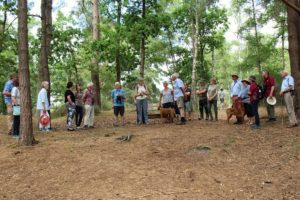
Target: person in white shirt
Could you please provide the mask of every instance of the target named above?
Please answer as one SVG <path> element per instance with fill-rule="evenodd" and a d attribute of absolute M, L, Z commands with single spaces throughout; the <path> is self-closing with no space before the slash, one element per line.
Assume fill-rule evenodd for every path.
<path fill-rule="evenodd" d="M 174 99 L 180 112 L 181 120 L 181 122 L 176 125 L 184 125 L 186 123 L 184 107 L 184 96 L 185 98 L 184 84 L 182 80 L 180 78 L 179 80 L 179 75 L 176 73 L 172 75 L 172 81 L 174 81 L 173 87 L 174 93 Z"/>
<path fill-rule="evenodd" d="M 231 106 L 237 110 L 241 110 L 243 109 L 243 105 L 240 96 L 243 86 L 242 82 L 239 79 L 239 77 L 237 73 L 233 73 L 232 75 L 232 79 L 233 81 L 231 85 L 230 91 L 230 95 L 232 100 L 233 105 Z M 243 123 L 243 119 L 239 117 L 237 117 L 237 121 L 233 124 L 241 124 Z"/>
<path fill-rule="evenodd" d="M 13 137 L 17 139 L 19 139 L 20 127 L 20 112 L 19 114 L 20 109 L 20 98 L 19 83 L 18 79 L 17 79 L 13 81 L 14 87 L 12 88 L 11 95 L 12 99 L 13 113 Z M 14 110 L 19 110 L 18 112 L 16 111 L 14 113 Z"/>
<path fill-rule="evenodd" d="M 283 96 L 285 102 L 289 120 L 290 124 L 287 128 L 291 128 L 296 127 L 298 126 L 298 122 L 295 114 L 294 101 L 294 93 L 295 85 L 294 78 L 288 74 L 289 73 L 284 71 L 280 73 L 283 79 L 281 87 L 280 95 Z"/>
<path fill-rule="evenodd" d="M 138 79 L 138 84 L 135 89 L 134 95 L 136 102 L 137 108 L 137 112 L 138 118 L 137 116 L 138 122 L 137 120 L 138 125 L 142 124 L 143 123 L 147 125 L 149 124 L 148 119 L 148 100 L 147 100 L 149 93 L 147 88 L 144 83 L 144 79 L 141 77 L 139 78 Z"/>
<path fill-rule="evenodd" d="M 39 111 L 40 115 L 40 116 L 45 115 L 47 115 L 50 119 L 49 113 L 48 113 L 50 109 L 50 104 L 48 98 L 47 90 L 49 89 L 49 82 L 45 81 L 44 81 L 42 83 L 42 88 L 39 92 L 38 94 L 37 105 L 37 110 Z M 49 131 L 50 127 L 50 121 L 49 119 L 49 123 L 45 125 L 39 123 L 39 130 L 42 131 Z"/>

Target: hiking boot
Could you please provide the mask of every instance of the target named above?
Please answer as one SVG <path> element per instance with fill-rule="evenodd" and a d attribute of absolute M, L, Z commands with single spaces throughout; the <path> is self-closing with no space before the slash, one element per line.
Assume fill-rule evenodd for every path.
<path fill-rule="evenodd" d="M 187 123 L 185 121 L 181 121 L 181 122 L 175 124 L 178 125 L 185 125 Z"/>

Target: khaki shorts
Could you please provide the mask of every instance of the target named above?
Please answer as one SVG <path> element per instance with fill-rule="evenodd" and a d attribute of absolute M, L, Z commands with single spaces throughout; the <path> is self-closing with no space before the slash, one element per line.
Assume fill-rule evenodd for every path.
<path fill-rule="evenodd" d="M 183 97 L 178 97 L 177 101 L 176 99 L 177 107 L 180 108 L 184 108 L 184 97 L 182 96 Z"/>

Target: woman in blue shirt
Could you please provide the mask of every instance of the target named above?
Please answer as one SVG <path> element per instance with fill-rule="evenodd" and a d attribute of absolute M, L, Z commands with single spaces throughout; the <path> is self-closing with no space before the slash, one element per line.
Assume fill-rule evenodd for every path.
<path fill-rule="evenodd" d="M 121 84 L 118 82 L 116 82 L 115 84 L 115 88 L 116 89 L 112 90 L 112 95 L 111 93 L 113 107 L 112 107 L 114 111 L 115 119 L 114 123 L 113 124 L 115 127 L 118 126 L 118 122 L 119 120 L 118 116 L 120 115 L 122 120 L 122 124 L 124 127 L 125 123 L 125 116 L 124 118 L 125 108 L 124 104 L 125 98 L 125 91 L 121 88 Z"/>

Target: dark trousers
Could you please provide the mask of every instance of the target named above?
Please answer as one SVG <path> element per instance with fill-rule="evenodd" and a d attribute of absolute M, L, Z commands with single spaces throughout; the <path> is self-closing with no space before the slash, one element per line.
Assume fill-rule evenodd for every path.
<path fill-rule="evenodd" d="M 20 116 L 14 116 L 13 119 L 13 136 L 19 136 L 20 128 Z"/>
<path fill-rule="evenodd" d="M 212 113 L 212 107 L 214 107 L 215 120 L 218 120 L 218 111 L 217 104 L 217 100 L 212 100 L 208 102 L 208 112 L 211 120 L 212 120 L 214 119 Z"/>
<path fill-rule="evenodd" d="M 209 113 L 207 105 L 207 99 L 202 99 L 204 100 L 199 100 L 199 108 L 200 116 L 203 120 L 204 116 L 204 112 L 205 110 L 206 118 L 207 120 L 209 116 Z"/>
<path fill-rule="evenodd" d="M 259 104 L 259 100 L 256 100 L 251 103 L 252 107 L 253 114 L 255 118 L 255 124 L 258 126 L 260 126 L 260 120 L 258 110 Z"/>
<path fill-rule="evenodd" d="M 76 110 L 75 118 L 76 126 L 79 127 L 81 125 L 83 117 L 83 106 L 76 106 L 75 110 Z"/>

